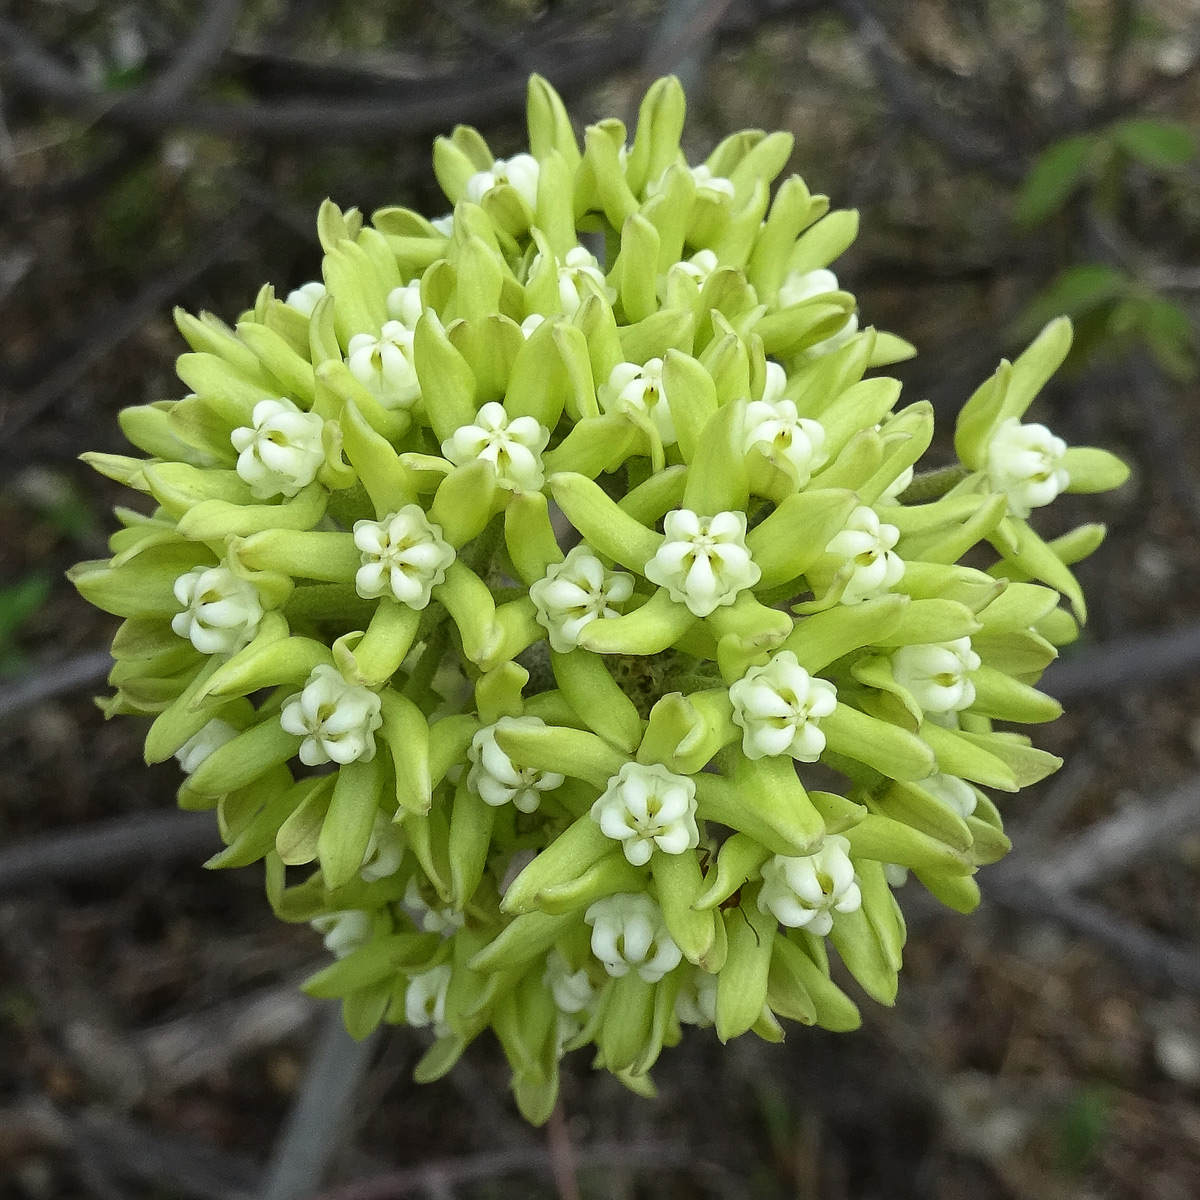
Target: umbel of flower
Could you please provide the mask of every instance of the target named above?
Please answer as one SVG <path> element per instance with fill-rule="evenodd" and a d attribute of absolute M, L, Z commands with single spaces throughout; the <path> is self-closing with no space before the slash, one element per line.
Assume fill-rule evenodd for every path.
<path fill-rule="evenodd" d="M 830 948 L 873 1000 L 895 1000 L 905 929 L 891 889 L 906 877 L 958 912 L 979 902 L 975 874 L 1009 849 L 990 791 L 1013 792 L 1053 772 L 1059 761 L 1004 727 L 1052 720 L 1060 708 L 1035 683 L 1087 614 L 1072 566 L 1101 544 L 1096 524 L 1044 541 L 1036 525 L 1058 494 L 1118 487 L 1127 471 L 1108 451 L 1066 446 L 1028 412 L 1070 348 L 1070 324 L 1057 320 L 967 399 L 953 431 L 959 467 L 934 453 L 933 408 L 905 401 L 886 368 L 915 352 L 903 339 L 874 328 L 834 273 L 858 220 L 783 172 L 794 148 L 787 134 L 734 133 L 696 163 L 683 153 L 684 95 L 672 78 L 650 88 L 633 130 L 609 120 L 578 133 L 552 87 L 530 80 L 528 150 L 497 160 L 480 133 L 461 126 L 434 144 L 434 168 L 452 211 L 433 219 L 397 206 L 366 216 L 326 202 L 316 218 L 323 257 L 295 292 L 264 287 L 235 323 L 181 313 L 180 398 L 126 409 L 120 423 L 135 452 L 84 456 L 102 473 L 141 494 L 140 507 L 121 508 L 106 557 L 70 572 L 83 596 L 120 619 L 104 712 L 147 718 L 146 760 L 179 759 L 182 805 L 215 808 L 226 847 L 210 866 L 264 864 L 268 901 L 283 920 L 312 924 L 333 960 L 304 986 L 342 1004 L 347 1029 L 362 1038 L 380 1021 L 427 1027 L 435 1039 L 415 1074 L 428 1081 L 450 1070 L 468 1042 L 491 1028 L 512 1064 L 516 1102 L 531 1121 L 544 1121 L 556 1103 L 559 1058 L 579 1047 L 644 1096 L 658 1055 L 693 1023 L 778 1040 L 787 1019 L 849 1031 L 860 1016 L 830 972 Z"/>

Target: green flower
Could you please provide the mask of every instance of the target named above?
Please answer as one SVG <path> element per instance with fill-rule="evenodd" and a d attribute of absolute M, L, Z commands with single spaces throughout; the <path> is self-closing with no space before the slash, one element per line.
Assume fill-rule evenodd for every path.
<path fill-rule="evenodd" d="M 974 873 L 1009 850 L 992 792 L 1014 792 L 1054 771 L 1060 761 L 993 722 L 1042 723 L 1060 711 L 1035 683 L 1086 614 L 1070 565 L 1096 549 L 1104 530 L 1090 525 L 1047 543 L 1030 524 L 1059 493 L 1118 487 L 1127 469 L 1103 449 L 1067 447 L 1025 413 L 1068 349 L 1070 325 L 1054 321 L 1016 362 L 1003 365 L 962 408 L 955 434 L 959 465 L 925 472 L 934 413 L 876 370 L 915 352 L 904 340 L 873 328 L 830 268 L 857 234 L 857 213 L 833 211 L 795 175 L 775 183 L 793 148 L 785 134 L 734 133 L 698 165 L 683 155 L 684 94 L 672 78 L 647 92 L 632 139 L 618 120 L 590 126 L 579 143 L 559 96 L 538 76 L 529 85 L 529 150 L 502 161 L 467 127 L 434 144 L 434 168 L 453 211 L 433 221 L 398 206 L 364 217 L 326 201 L 317 216 L 322 276 L 279 299 L 268 285 L 236 324 L 179 313 L 181 398 L 124 410 L 120 425 L 140 455 L 89 454 L 89 463 L 142 496 L 140 510 L 120 509 L 108 559 L 78 564 L 70 576 L 87 599 L 121 618 L 104 712 L 148 716 L 147 761 L 180 760 L 180 805 L 215 811 L 226 848 L 210 866 L 264 864 L 267 899 L 282 920 L 313 925 L 335 959 L 305 985 L 312 995 L 341 1000 L 348 1030 L 361 1037 L 381 1022 L 429 1027 L 435 1040 L 415 1071 L 422 1082 L 447 1073 L 472 1039 L 492 1029 L 511 1062 L 516 1101 L 533 1122 L 553 1110 L 561 1055 L 585 1046 L 632 1090 L 651 1095 L 650 1068 L 690 1023 L 779 1041 L 784 1020 L 852 1030 L 859 1012 L 830 977 L 830 946 L 874 1000 L 895 1000 L 905 929 L 892 891 L 908 877 L 960 912 L 979 902 Z"/>

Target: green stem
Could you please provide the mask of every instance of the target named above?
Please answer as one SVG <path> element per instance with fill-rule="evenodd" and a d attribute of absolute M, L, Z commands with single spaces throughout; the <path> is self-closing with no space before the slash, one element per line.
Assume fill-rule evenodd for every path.
<path fill-rule="evenodd" d="M 917 475 L 909 486 L 899 497 L 901 503 L 910 504 L 934 501 L 941 498 L 972 473 L 965 465 L 956 463 L 950 466 L 934 469 Z"/>

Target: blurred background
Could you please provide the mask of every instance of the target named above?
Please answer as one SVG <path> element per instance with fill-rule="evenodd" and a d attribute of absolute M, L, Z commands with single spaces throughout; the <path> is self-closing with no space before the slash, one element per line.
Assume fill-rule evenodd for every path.
<path fill-rule="evenodd" d="M 0 7 L 0 1198 L 241 1198 L 794 1197 L 811 1200 L 1191 1199 L 1200 1194 L 1200 401 L 1194 377 L 1200 289 L 1200 9 L 1195 0 L 668 0 L 9 0 Z M 210 816 L 172 812 L 176 766 L 142 767 L 138 720 L 105 723 L 95 706 L 115 622 L 80 601 L 61 574 L 74 560 L 101 556 L 121 490 L 75 461 L 84 449 L 120 452 L 119 408 L 178 395 L 173 304 L 235 318 L 266 279 L 282 294 L 318 274 L 317 203 L 444 211 L 430 168 L 431 138 L 461 122 L 479 125 L 498 155 L 521 147 L 525 80 L 533 69 L 550 77 L 580 121 L 633 113 L 647 83 L 675 70 L 689 88 L 692 161 L 744 125 L 795 133 L 793 168 L 838 206 L 861 209 L 863 235 L 837 268 L 868 322 L 910 338 L 922 353 L 897 369 L 909 399 L 931 398 L 946 425 L 976 385 L 1054 313 L 1075 318 L 1078 349 L 1033 414 L 1069 441 L 1108 446 L 1134 464 L 1133 481 L 1107 497 L 1066 497 L 1044 515 L 1043 533 L 1104 520 L 1110 539 L 1080 571 L 1094 614 L 1083 637 L 1046 676 L 1069 714 L 1038 737 L 1068 765 L 1043 785 L 1003 801 L 1016 851 L 980 876 L 986 901 L 972 918 L 945 913 L 904 894 L 911 939 L 895 1009 L 864 1003 L 864 1029 L 846 1036 L 793 1027 L 782 1047 L 694 1032 L 656 1068 L 660 1099 L 649 1103 L 569 1058 L 560 1108 L 545 1131 L 525 1128 L 510 1100 L 500 1051 L 483 1038 L 447 1080 L 418 1089 L 408 1076 L 424 1045 L 410 1030 L 355 1048 L 295 985 L 321 958 L 318 938 L 271 917 L 256 869 L 210 874 L 198 866 L 216 844 Z"/>

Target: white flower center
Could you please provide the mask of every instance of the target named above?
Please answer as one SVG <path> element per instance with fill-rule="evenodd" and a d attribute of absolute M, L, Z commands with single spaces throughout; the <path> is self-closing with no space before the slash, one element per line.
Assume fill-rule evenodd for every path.
<path fill-rule="evenodd" d="M 528 153 L 520 153 L 509 159 L 496 159 L 489 170 L 477 173 L 468 180 L 466 188 L 466 198 L 476 204 L 481 203 L 485 195 L 497 186 L 507 185 L 513 187 L 522 197 L 532 210 L 536 210 L 540 170 L 538 160 Z"/>
<path fill-rule="evenodd" d="M 301 410 L 289 400 L 281 398 L 258 401 L 252 412 L 252 427 L 238 427 L 231 432 L 231 443 L 239 455 L 236 467 L 238 475 L 249 485 L 255 498 L 268 499 L 278 495 L 292 497 L 314 480 L 325 459 L 322 442 L 323 420 L 319 415 Z"/>
<path fill-rule="evenodd" d="M 721 606 L 733 604 L 739 592 L 756 584 L 761 577 L 761 570 L 753 561 L 745 544 L 746 516 L 743 512 L 722 512 L 710 517 L 702 517 L 688 509 L 670 511 L 664 520 L 665 541 L 645 567 L 644 574 L 650 581 L 667 588 L 671 599 L 686 606 L 696 617 L 705 617 Z"/>
<path fill-rule="evenodd" d="M 421 299 L 420 279 L 416 279 L 394 289 L 387 296 L 386 305 L 389 317 L 393 320 L 397 321 L 410 330 L 414 330 L 424 311 Z"/>
<path fill-rule="evenodd" d="M 237 736 L 239 731 L 230 723 L 215 717 L 182 745 L 175 755 L 183 772 L 189 775 L 195 772 L 210 755 Z"/>
<path fill-rule="evenodd" d="M 866 506 L 860 506 L 851 513 L 843 530 L 827 543 L 826 552 L 840 558 L 850 574 L 841 598 L 842 604 L 853 604 L 884 594 L 903 578 L 905 568 L 904 561 L 892 550 L 899 538 L 899 528 L 880 521 L 874 510 Z"/>
<path fill-rule="evenodd" d="M 326 287 L 322 281 L 311 281 L 292 291 L 288 294 L 285 303 L 300 312 L 307 317 L 311 317 L 316 305 L 326 294 Z"/>
<path fill-rule="evenodd" d="M 663 445 L 669 446 L 678 440 L 662 379 L 663 362 L 661 358 L 652 358 L 642 365 L 626 362 L 615 365 L 607 381 L 600 386 L 597 393 L 599 404 L 606 413 L 635 411 L 653 420 Z"/>
<path fill-rule="evenodd" d="M 310 766 L 333 762 L 344 764 L 354 761 L 371 761 L 376 751 L 374 733 L 382 723 L 380 696 L 366 688 L 347 683 L 334 667 L 324 664 L 314 668 L 302 691 L 284 701 L 280 718 L 283 729 L 304 738 L 299 749 L 300 761 Z"/>
<path fill-rule="evenodd" d="M 555 652 L 564 653 L 577 647 L 583 628 L 594 620 L 611 618 L 621 615 L 617 605 L 629 599 L 633 592 L 634 577 L 626 572 L 609 571 L 585 542 L 572 549 L 562 563 L 551 565 L 543 578 L 531 585 L 529 594 L 535 605 L 539 623 L 548 630 L 550 643 Z"/>
<path fill-rule="evenodd" d="M 1069 474 L 1061 465 L 1067 444 L 1042 424 L 1023 424 L 1016 418 L 1009 418 L 1000 424 L 990 440 L 987 450 L 987 472 L 993 487 L 1007 496 L 1011 514 L 1021 518 L 1028 517 L 1032 509 L 1050 504 L 1069 484 Z"/>
<path fill-rule="evenodd" d="M 819 727 L 819 719 L 832 714 L 836 707 L 836 688 L 830 682 L 810 676 L 791 651 L 780 651 L 766 665 L 753 667 L 728 689 L 733 708 L 733 720 L 743 731 L 743 751 L 749 759 L 786 754 L 799 761 L 816 762 L 825 748 L 826 739 Z"/>
<path fill-rule="evenodd" d="M 175 597 L 185 610 L 172 618 L 171 629 L 181 637 L 188 638 L 199 652 L 205 654 L 231 654 L 247 645 L 257 632 L 263 613 L 258 591 L 251 583 L 238 577 L 225 565 L 198 567 L 177 578 L 173 587 Z"/>
<path fill-rule="evenodd" d="M 646 893 L 622 893 L 595 901 L 585 912 L 585 922 L 592 926 L 591 950 L 610 976 L 621 977 L 633 967 L 645 982 L 655 983 L 680 963 L 683 954 L 668 933 L 658 904 Z"/>
<path fill-rule="evenodd" d="M 554 790 L 564 783 L 564 775 L 518 765 L 501 749 L 496 740 L 496 731 L 543 726 L 544 722 L 538 717 L 525 716 L 521 717 L 503 717 L 493 725 L 486 726 L 475 734 L 468 755 L 473 765 L 468 778 L 468 786 L 487 804 L 498 807 L 511 802 L 520 812 L 531 813 L 539 807 L 542 792 Z"/>
<path fill-rule="evenodd" d="M 797 857 L 777 855 L 762 867 L 763 885 L 758 898 L 759 911 L 772 914 L 783 925 L 790 928 L 804 928 L 818 937 L 828 934 L 832 928 L 834 914 L 852 912 L 861 908 L 862 898 L 849 852 L 850 843 L 840 835 L 826 835 L 819 850 L 812 855 Z"/>
<path fill-rule="evenodd" d="M 982 664 L 978 654 L 973 651 L 969 636 L 946 642 L 903 646 L 892 655 L 893 679 L 910 693 L 924 711 L 934 714 L 945 714 L 969 708 L 975 699 L 975 687 L 969 675 Z"/>
<path fill-rule="evenodd" d="M 455 551 L 443 540 L 440 526 L 433 524 L 417 505 L 407 505 L 397 513 L 388 515 L 381 521 L 359 520 L 354 525 L 354 542 L 362 554 L 362 565 L 356 574 L 355 585 L 359 595 L 369 600 L 388 595 L 419 611 L 428 605 L 432 587 L 444 582 L 446 570 L 455 559 Z"/>
<path fill-rule="evenodd" d="M 744 449 L 747 453 L 757 452 L 789 475 L 799 489 L 809 482 L 813 472 L 828 460 L 824 449 L 826 434 L 824 427 L 816 420 L 799 417 L 796 405 L 789 399 L 768 397 L 777 383 L 769 369 L 778 365 L 771 362 L 768 366 L 768 383 L 763 399 L 750 402 L 746 411 Z"/>
<path fill-rule="evenodd" d="M 591 807 L 590 814 L 607 837 L 620 841 L 626 858 L 632 865 L 641 866 L 648 862 L 656 846 L 665 854 L 681 854 L 698 846 L 699 834 L 695 818 L 696 806 L 694 781 L 687 777 L 674 774 L 659 764 L 645 765 L 629 761 L 609 781 L 607 788 Z"/>
<path fill-rule="evenodd" d="M 541 455 L 551 434 L 530 415 L 510 420 L 501 403 L 493 401 L 482 405 L 473 424 L 458 428 L 451 437 L 442 443 L 443 456 L 458 466 L 479 459 L 493 463 L 500 486 L 520 491 L 538 491 L 545 482 Z"/>
<path fill-rule="evenodd" d="M 378 339 L 367 333 L 353 335 L 348 346 L 348 366 L 353 376 L 378 399 L 385 408 L 410 408 L 420 395 L 420 385 L 414 363 L 414 330 L 400 320 L 390 320 L 384 324 Z"/>

